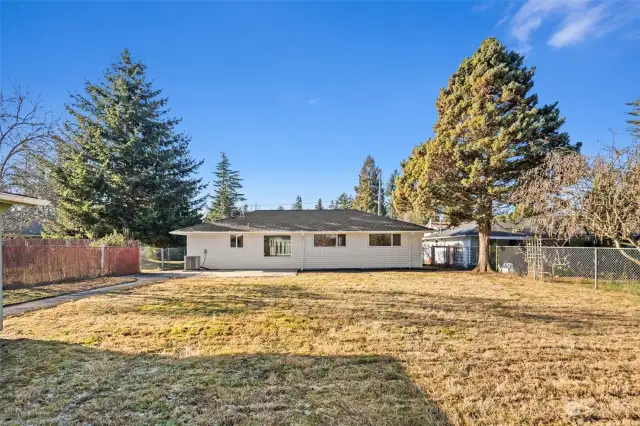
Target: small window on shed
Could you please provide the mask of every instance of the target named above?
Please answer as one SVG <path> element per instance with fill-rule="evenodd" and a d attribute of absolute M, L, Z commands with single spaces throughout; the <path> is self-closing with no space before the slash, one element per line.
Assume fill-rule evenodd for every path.
<path fill-rule="evenodd" d="M 393 234 L 393 246 L 401 246 L 401 234 Z"/>

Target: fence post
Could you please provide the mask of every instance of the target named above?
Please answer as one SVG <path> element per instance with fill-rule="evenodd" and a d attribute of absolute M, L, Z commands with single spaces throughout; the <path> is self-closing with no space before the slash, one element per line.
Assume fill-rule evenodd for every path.
<path fill-rule="evenodd" d="M 100 271 L 104 276 L 104 244 L 100 246 Z"/>
<path fill-rule="evenodd" d="M 594 289 L 598 289 L 598 247 L 594 248 Z"/>
<path fill-rule="evenodd" d="M 164 271 L 164 248 L 160 248 L 161 256 L 161 270 Z"/>

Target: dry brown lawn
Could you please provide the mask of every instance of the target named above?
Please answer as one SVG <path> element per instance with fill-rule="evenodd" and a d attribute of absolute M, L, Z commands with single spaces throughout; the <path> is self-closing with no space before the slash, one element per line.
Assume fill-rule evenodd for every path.
<path fill-rule="evenodd" d="M 87 279 L 78 281 L 54 283 L 41 285 L 29 286 L 22 288 L 7 289 L 3 291 L 3 298 L 2 302 L 4 306 L 66 294 L 76 292 L 120 284 L 135 281 L 135 278 L 127 277 L 98 277 L 100 278 Z"/>
<path fill-rule="evenodd" d="M 347 425 L 508 424 L 640 424 L 640 296 L 599 291 L 574 285 L 534 282 L 502 275 L 480 275 L 469 273 L 380 272 L 376 273 L 305 273 L 296 277 L 225 279 L 187 278 L 79 300 L 53 308 L 6 319 L 0 373 L 0 422 L 11 424 L 68 424 Z"/>

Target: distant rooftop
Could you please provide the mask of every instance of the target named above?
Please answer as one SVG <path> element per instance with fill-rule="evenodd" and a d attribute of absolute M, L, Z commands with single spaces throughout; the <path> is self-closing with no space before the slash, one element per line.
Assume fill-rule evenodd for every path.
<path fill-rule="evenodd" d="M 511 238 L 520 239 L 529 237 L 531 234 L 530 230 L 526 227 L 522 225 L 517 225 L 511 222 L 501 221 L 497 221 L 492 224 L 490 238 Z M 441 231 L 428 234 L 425 239 L 451 238 L 478 237 L 478 225 L 474 222 L 468 222 L 452 228 Z"/>

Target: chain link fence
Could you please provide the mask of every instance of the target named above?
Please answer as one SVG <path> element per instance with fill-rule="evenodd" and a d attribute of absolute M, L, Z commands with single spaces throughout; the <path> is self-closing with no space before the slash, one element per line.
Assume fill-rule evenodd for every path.
<path fill-rule="evenodd" d="M 640 294 L 640 251 L 633 249 L 628 249 L 581 247 L 526 247 L 498 247 L 496 251 L 496 262 L 499 270 L 529 276 L 534 279 L 558 282 L 574 282 L 592 285 L 597 288 L 625 291 Z"/>
<path fill-rule="evenodd" d="M 500 272 L 516 274 L 534 279 L 554 282 L 577 283 L 603 289 L 621 291 L 640 294 L 640 251 L 632 248 L 625 249 L 594 247 L 562 247 L 527 245 L 529 246 L 491 246 L 489 259 L 492 268 Z M 449 267 L 461 269 L 471 269 L 477 265 L 478 247 L 446 246 L 425 247 L 424 255 L 426 264 L 442 267 Z"/>
<path fill-rule="evenodd" d="M 186 256 L 186 248 L 182 247 L 172 248 L 140 247 L 140 268 L 142 272 L 150 271 L 184 270 L 184 256 Z"/>

